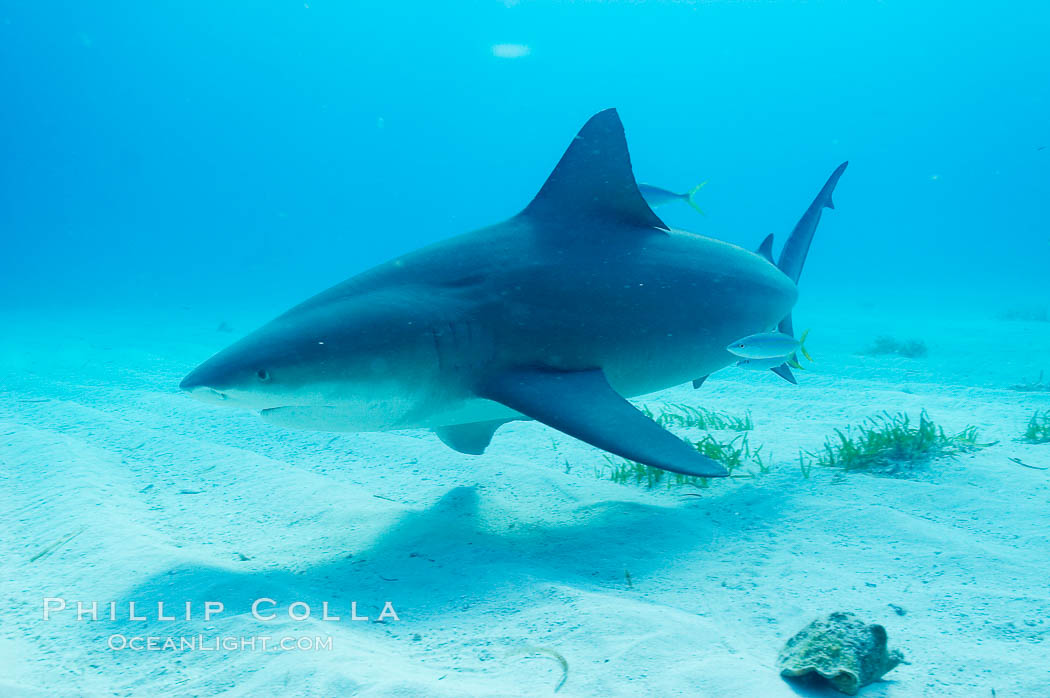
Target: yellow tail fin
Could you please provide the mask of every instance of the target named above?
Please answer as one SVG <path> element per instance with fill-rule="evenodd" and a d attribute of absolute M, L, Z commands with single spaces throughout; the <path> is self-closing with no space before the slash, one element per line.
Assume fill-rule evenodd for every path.
<path fill-rule="evenodd" d="M 806 329 L 802 334 L 800 338 L 800 344 L 799 348 L 804 357 L 811 362 L 815 362 L 815 361 L 806 349 L 805 342 L 808 336 L 810 330 Z"/>
<path fill-rule="evenodd" d="M 699 184 L 689 191 L 686 197 L 687 203 L 699 213 L 706 216 L 706 214 L 695 201 L 694 196 L 708 183 L 706 179 L 705 181 Z"/>

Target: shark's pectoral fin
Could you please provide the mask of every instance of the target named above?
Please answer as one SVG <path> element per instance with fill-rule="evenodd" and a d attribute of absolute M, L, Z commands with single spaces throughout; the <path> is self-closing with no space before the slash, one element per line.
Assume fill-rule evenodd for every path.
<path fill-rule="evenodd" d="M 491 442 L 497 428 L 515 419 L 503 419 L 444 426 L 435 428 L 434 432 L 445 445 L 458 452 L 470 455 L 479 455 L 483 454 Z"/>
<path fill-rule="evenodd" d="M 709 376 L 709 374 L 696 379 L 692 380 L 692 385 L 694 389 L 699 389 L 703 384 Z"/>
<path fill-rule="evenodd" d="M 479 387 L 478 392 L 481 396 L 501 403 L 521 413 L 597 447 L 631 460 L 668 471 L 696 476 L 713 477 L 727 476 L 727 472 L 718 462 L 706 457 L 647 417 L 612 389 L 601 370 L 565 372 L 531 368 L 511 370 L 492 377 Z"/>

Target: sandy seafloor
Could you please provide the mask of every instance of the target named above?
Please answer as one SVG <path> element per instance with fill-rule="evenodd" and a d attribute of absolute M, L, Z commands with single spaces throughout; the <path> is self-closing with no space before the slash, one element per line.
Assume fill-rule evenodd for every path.
<path fill-rule="evenodd" d="M 752 440 L 774 455 L 770 474 L 719 482 L 695 498 L 677 490 L 647 490 L 595 478 L 601 453 L 534 422 L 503 427 L 484 458 L 454 454 L 429 433 L 333 434 L 288 431 L 265 424 L 255 415 L 194 402 L 175 388 L 183 373 L 273 312 L 224 319 L 214 308 L 179 311 L 5 310 L 0 362 L 0 603 L 0 695 L 371 695 L 434 696 L 551 694 L 563 672 L 555 660 L 521 650 L 548 647 L 566 657 L 570 672 L 558 695 L 819 696 L 781 681 L 773 664 L 785 640 L 815 617 L 842 609 L 883 624 L 910 661 L 861 693 L 871 696 L 1050 696 L 1050 472 L 1021 467 L 1008 458 L 1050 467 L 1050 448 L 1016 441 L 1033 409 L 1050 409 L 1050 393 L 1019 393 L 1007 387 L 1050 370 L 1050 323 L 995 320 L 992 313 L 959 309 L 957 318 L 891 303 L 852 305 L 805 309 L 796 326 L 814 328 L 809 343 L 817 361 L 794 388 L 767 373 L 720 371 L 698 392 L 684 385 L 646 399 L 753 414 Z M 806 480 L 796 464 L 799 448 L 816 448 L 834 430 L 886 409 L 917 415 L 922 407 L 950 432 L 973 423 L 994 446 L 954 460 L 939 460 L 906 479 L 816 469 Z M 332 636 L 331 651 L 111 651 L 106 640 L 113 634 L 168 636 Z M 76 622 L 69 611 L 43 622 L 43 597 L 120 603 L 121 621 Z M 243 611 L 257 597 L 310 603 L 314 619 L 260 623 Z M 879 334 L 922 338 L 930 347 L 928 358 L 870 357 L 856 353 Z M 194 603 L 192 621 L 156 621 L 157 600 Z M 222 600 L 227 611 L 206 623 L 201 617 L 205 600 Z M 128 601 L 147 607 L 149 621 L 127 621 Z M 375 622 L 379 608 L 389 599 L 401 619 Z M 344 620 L 317 620 L 323 600 Z M 351 599 L 370 621 L 347 621 Z M 234 326 L 235 335 L 215 331 L 221 319 Z"/>

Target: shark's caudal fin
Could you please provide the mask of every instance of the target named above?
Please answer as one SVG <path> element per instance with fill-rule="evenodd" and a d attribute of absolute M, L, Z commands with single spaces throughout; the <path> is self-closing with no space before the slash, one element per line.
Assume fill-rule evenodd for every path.
<path fill-rule="evenodd" d="M 581 129 L 535 198 L 519 215 L 542 225 L 538 230 L 563 237 L 581 234 L 614 234 L 631 229 L 665 231 L 669 228 L 650 208 L 639 191 L 632 170 L 622 123 L 613 108 L 594 115 Z"/>
<path fill-rule="evenodd" d="M 693 476 L 720 477 L 729 475 L 723 466 L 716 461 L 701 454 L 694 448 L 661 427 L 613 390 L 600 369 L 567 372 L 523 367 L 487 378 L 478 388 L 478 395 L 501 403 L 520 413 L 616 455 L 664 470 Z"/>
<path fill-rule="evenodd" d="M 849 163 L 845 161 L 834 171 L 796 225 L 783 248 L 777 266 L 797 284 L 815 232 L 824 208 L 834 208 L 832 193 L 837 183 Z"/>
<path fill-rule="evenodd" d="M 835 169 L 813 201 L 799 220 L 781 251 L 777 266 L 797 284 L 824 207 L 834 209 L 832 194 L 836 185 L 849 163 L 845 161 Z M 790 314 L 779 323 L 779 332 L 793 336 L 793 328 Z"/>

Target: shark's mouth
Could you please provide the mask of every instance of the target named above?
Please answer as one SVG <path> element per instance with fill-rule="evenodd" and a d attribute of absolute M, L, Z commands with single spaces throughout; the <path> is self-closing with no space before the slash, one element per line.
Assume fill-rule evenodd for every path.
<path fill-rule="evenodd" d="M 260 416 L 266 422 L 285 427 L 329 431 L 354 431 L 349 422 L 348 415 L 338 407 L 329 405 L 292 405 L 261 409 Z"/>
<path fill-rule="evenodd" d="M 226 393 L 214 389 L 206 386 L 200 386 L 189 389 L 189 392 L 193 398 L 207 403 L 218 404 L 222 403 L 230 399 Z"/>
<path fill-rule="evenodd" d="M 262 408 L 259 411 L 261 417 L 268 418 L 279 417 L 283 414 L 289 414 L 295 412 L 327 410 L 333 410 L 337 407 L 329 405 L 299 405 L 292 404 L 288 405 L 280 405 L 272 407 Z"/>

